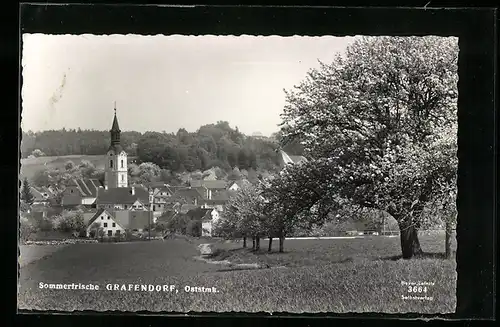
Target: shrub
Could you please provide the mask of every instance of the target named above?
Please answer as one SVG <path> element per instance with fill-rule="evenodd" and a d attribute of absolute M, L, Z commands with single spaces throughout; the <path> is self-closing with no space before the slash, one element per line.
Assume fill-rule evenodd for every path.
<path fill-rule="evenodd" d="M 31 234 L 36 232 L 36 228 L 35 227 L 29 220 L 29 219 L 22 217 L 20 220 L 20 240 L 23 242 L 27 241 L 31 235 Z"/>
<path fill-rule="evenodd" d="M 202 234 L 202 225 L 201 221 L 197 220 L 191 220 L 187 223 L 186 230 L 186 234 L 195 237 L 200 237 Z"/>
<path fill-rule="evenodd" d="M 76 212 L 63 212 L 63 214 L 57 217 L 54 222 L 54 227 L 59 230 L 65 232 L 80 232 L 85 230 L 85 225 L 83 217 L 80 213 Z"/>

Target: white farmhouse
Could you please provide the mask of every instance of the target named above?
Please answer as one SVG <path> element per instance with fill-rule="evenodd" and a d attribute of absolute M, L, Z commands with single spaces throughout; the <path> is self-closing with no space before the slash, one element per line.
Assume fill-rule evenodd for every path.
<path fill-rule="evenodd" d="M 121 224 L 117 222 L 111 214 L 107 210 L 103 209 L 98 209 L 94 215 L 89 221 L 87 225 L 87 237 L 96 237 L 100 235 L 96 235 L 101 228 L 104 233 L 104 237 L 116 237 L 121 235 L 125 232 L 125 228 Z"/>

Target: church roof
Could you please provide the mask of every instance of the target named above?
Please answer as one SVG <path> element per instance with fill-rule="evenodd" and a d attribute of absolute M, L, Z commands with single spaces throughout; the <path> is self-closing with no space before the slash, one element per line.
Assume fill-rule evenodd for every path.
<path fill-rule="evenodd" d="M 141 188 L 134 188 L 134 194 L 132 194 L 132 187 L 122 187 L 118 188 L 107 188 L 109 189 L 99 188 L 98 190 L 96 204 L 133 204 L 137 200 L 141 201 L 145 205 L 149 205 L 149 193 L 145 190 Z"/>
<path fill-rule="evenodd" d="M 120 131 L 118 122 L 116 114 L 116 111 L 115 113 L 112 125 L 111 131 L 118 131 L 118 132 Z"/>

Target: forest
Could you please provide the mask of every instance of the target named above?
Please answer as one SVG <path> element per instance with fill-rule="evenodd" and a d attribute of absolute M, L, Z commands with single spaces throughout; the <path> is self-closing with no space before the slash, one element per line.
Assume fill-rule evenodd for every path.
<path fill-rule="evenodd" d="M 219 121 L 216 123 L 203 125 L 196 132 L 189 132 L 182 127 L 175 133 L 158 132 L 150 131 L 143 133 L 132 131 L 125 131 L 121 133 L 121 143 L 129 156 L 136 157 L 138 162 L 151 162 L 164 169 L 174 172 L 190 172 L 218 167 L 228 171 L 234 168 L 273 171 L 279 166 L 277 150 L 279 146 L 280 132 L 274 133 L 270 138 L 257 138 L 245 135 L 225 121 Z M 64 129 L 58 130 L 52 130 L 37 132 L 27 131 L 22 133 L 21 152 L 23 158 L 43 156 L 91 155 L 100 155 L 106 153 L 110 143 L 110 131 Z M 295 154 L 301 154 L 302 150 L 298 142 L 290 142 L 284 149 Z"/>

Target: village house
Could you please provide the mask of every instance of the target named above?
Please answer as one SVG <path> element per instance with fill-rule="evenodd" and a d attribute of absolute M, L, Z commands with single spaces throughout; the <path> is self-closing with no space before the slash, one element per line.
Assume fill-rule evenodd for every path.
<path fill-rule="evenodd" d="M 97 192 L 100 187 L 102 187 L 102 183 L 97 179 L 93 179 L 84 178 L 80 179 L 75 179 L 71 180 L 70 184 L 66 186 L 62 196 L 61 205 L 65 207 L 71 206 L 84 205 L 91 206 L 89 205 L 94 205 L 97 197 Z"/>
<path fill-rule="evenodd" d="M 119 237 L 128 231 L 133 232 L 142 232 L 155 222 L 151 221 L 150 212 L 146 211 L 113 210 L 107 210 L 102 208 L 92 213 L 84 213 L 84 221 L 87 227 L 87 237 L 96 237 L 97 232 L 101 227 L 104 233 L 103 237 Z"/>
<path fill-rule="evenodd" d="M 190 181 L 190 187 L 198 189 L 204 193 L 203 196 L 209 200 L 212 196 L 221 191 L 225 191 L 226 189 L 226 181 L 220 180 L 194 180 Z"/>
<path fill-rule="evenodd" d="M 98 190 L 96 202 L 96 206 L 98 209 L 119 210 L 149 210 L 149 192 L 141 188 L 131 187 L 122 187 L 120 188 L 111 188 L 113 189 L 99 188 Z"/>
<path fill-rule="evenodd" d="M 295 164 L 308 160 L 303 156 L 289 155 L 289 154 L 282 150 L 279 150 L 279 154 L 280 154 L 279 158 L 281 170 L 282 169 L 287 166 L 285 165 L 291 164 Z"/>
<path fill-rule="evenodd" d="M 32 205 L 39 206 L 46 206 L 50 204 L 50 197 L 48 192 L 45 192 L 34 187 L 30 187 L 31 194 L 33 195 L 33 200 Z"/>
<path fill-rule="evenodd" d="M 251 184 L 248 180 L 244 179 L 235 181 L 229 183 L 227 189 L 228 191 L 232 191 L 234 192 L 239 190 L 242 188 L 250 186 Z"/>
<path fill-rule="evenodd" d="M 170 203 L 169 199 L 171 198 L 175 191 L 169 186 L 164 184 L 163 186 L 153 189 L 153 202 L 152 209 L 153 211 L 155 216 L 159 216 L 164 211 L 165 211 Z"/>

